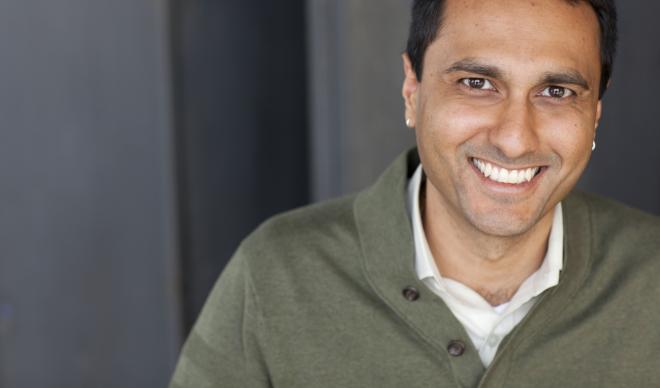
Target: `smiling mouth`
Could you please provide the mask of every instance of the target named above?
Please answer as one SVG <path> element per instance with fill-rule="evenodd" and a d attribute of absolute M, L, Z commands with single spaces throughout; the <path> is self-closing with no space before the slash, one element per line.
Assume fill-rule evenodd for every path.
<path fill-rule="evenodd" d="M 513 185 L 523 184 L 529 182 L 540 173 L 543 167 L 539 166 L 525 169 L 515 170 L 509 170 L 499 166 L 492 165 L 491 163 L 475 158 L 471 158 L 471 161 L 477 169 L 479 171 L 488 179 L 498 183 L 515 184 Z"/>

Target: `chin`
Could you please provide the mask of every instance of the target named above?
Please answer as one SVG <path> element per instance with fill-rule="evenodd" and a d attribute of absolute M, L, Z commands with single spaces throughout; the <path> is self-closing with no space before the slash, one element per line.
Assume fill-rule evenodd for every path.
<path fill-rule="evenodd" d="M 485 212 L 467 211 L 463 211 L 467 219 L 471 225 L 482 233 L 493 236 L 502 237 L 515 237 L 524 234 L 530 230 L 540 221 L 542 210 L 540 206 L 537 210 L 528 210 L 520 212 L 513 212 L 502 209 L 497 209 Z"/>
<path fill-rule="evenodd" d="M 499 237 L 514 237 L 522 235 L 529 231 L 537 223 L 535 222 L 519 220 L 514 221 L 490 217 L 486 219 L 471 220 L 472 224 L 481 232 L 488 235 Z"/>

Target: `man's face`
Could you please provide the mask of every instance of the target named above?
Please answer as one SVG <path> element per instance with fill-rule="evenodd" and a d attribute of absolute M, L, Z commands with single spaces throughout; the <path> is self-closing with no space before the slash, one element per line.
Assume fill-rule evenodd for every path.
<path fill-rule="evenodd" d="M 544 217 L 549 217 L 553 208 L 573 187 L 587 164 L 600 112 L 598 88 L 600 78 L 599 27 L 595 13 L 585 1 L 572 5 L 563 0 L 447 0 L 441 31 L 437 38 L 426 50 L 422 81 L 418 82 L 404 55 L 406 75 L 402 92 L 406 101 L 406 116 L 416 128 L 418 149 L 427 177 L 427 201 L 437 201 L 455 219 L 490 235 L 513 236 L 527 232 Z"/>

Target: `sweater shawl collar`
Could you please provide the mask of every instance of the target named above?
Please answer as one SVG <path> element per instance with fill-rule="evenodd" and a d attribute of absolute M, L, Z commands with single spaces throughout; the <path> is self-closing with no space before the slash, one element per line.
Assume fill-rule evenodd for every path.
<path fill-rule="evenodd" d="M 564 234 L 564 264 L 558 285 L 545 291 L 535 306 L 520 324 L 503 340 L 493 361 L 485 373 L 477 352 L 464 329 L 441 299 L 430 290 L 416 276 L 414 265 L 414 245 L 410 219 L 406 207 L 406 185 L 419 163 L 419 157 L 415 148 L 397 157 L 395 161 L 372 186 L 358 195 L 353 206 L 362 252 L 362 266 L 365 277 L 374 291 L 385 304 L 435 351 L 440 353 L 454 373 L 460 386 L 476 386 L 506 371 L 509 361 L 516 348 L 528 345 L 532 337 L 540 333 L 553 317 L 568 305 L 589 272 L 592 228 L 588 206 L 581 197 L 570 195 L 563 200 Z M 447 351 L 448 345 L 461 340 L 467 347 L 462 357 L 452 357 Z M 481 376 L 481 381 L 475 380 L 475 376 Z M 418 298 L 411 298 L 411 292 Z"/>

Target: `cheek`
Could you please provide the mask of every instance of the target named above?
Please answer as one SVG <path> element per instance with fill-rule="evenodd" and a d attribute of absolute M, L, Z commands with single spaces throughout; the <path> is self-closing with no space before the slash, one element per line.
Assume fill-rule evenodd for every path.
<path fill-rule="evenodd" d="M 462 144 L 477 136 L 491 125 L 493 120 L 489 110 L 482 107 L 477 108 L 449 99 L 439 99 L 435 102 L 431 100 L 421 106 L 418 129 L 418 139 L 420 139 L 425 143 L 432 143 L 434 148 L 441 148 L 445 149 L 456 148 Z"/>
<path fill-rule="evenodd" d="M 580 172 L 588 160 L 594 133 L 594 126 L 592 118 L 577 117 L 568 117 L 564 116 L 563 118 L 556 118 L 545 121 L 544 129 L 539 132 L 543 138 L 542 142 L 550 147 L 554 153 L 561 158 L 562 167 L 568 175 Z"/>

